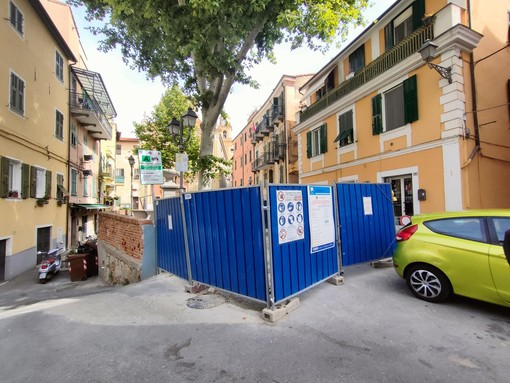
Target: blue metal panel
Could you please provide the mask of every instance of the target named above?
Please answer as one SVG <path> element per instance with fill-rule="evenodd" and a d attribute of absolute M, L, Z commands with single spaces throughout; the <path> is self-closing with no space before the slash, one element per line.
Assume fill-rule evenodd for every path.
<path fill-rule="evenodd" d="M 375 184 L 345 183 L 347 184 L 336 184 L 339 214 L 342 257 L 342 265 L 345 266 L 377 260 L 392 256 L 395 249 L 395 231 L 391 189 L 390 184 Z M 364 197 L 369 198 L 371 202 L 372 214 L 366 214 L 363 201 Z"/>
<path fill-rule="evenodd" d="M 202 283 L 230 291 L 256 299 L 266 301 L 266 284 L 264 260 L 264 234 L 262 230 L 261 187 L 247 187 L 192 193 L 187 193 L 184 203 L 192 276 L 193 280 Z"/>
<path fill-rule="evenodd" d="M 189 279 L 187 267 L 184 238 L 184 230 L 180 198 L 172 198 L 159 200 L 156 204 L 156 215 L 157 219 L 156 223 L 157 243 L 157 263 L 158 267 L 185 279 Z"/>
<path fill-rule="evenodd" d="M 338 272 L 338 260 L 336 247 L 315 253 L 311 253 L 309 225 L 307 190 L 307 186 L 295 185 L 269 185 L 269 191 L 271 234 L 273 285 L 275 304 L 304 290 L 324 280 Z M 279 245 L 278 227 L 277 190 L 301 190 L 303 197 L 304 224 L 305 230 L 303 239 Z"/>

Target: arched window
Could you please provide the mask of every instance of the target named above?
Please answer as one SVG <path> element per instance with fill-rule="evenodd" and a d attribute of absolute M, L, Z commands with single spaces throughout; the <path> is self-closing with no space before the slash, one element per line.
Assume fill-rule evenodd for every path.
<path fill-rule="evenodd" d="M 223 132 L 223 138 L 227 138 L 227 132 L 225 129 Z"/>

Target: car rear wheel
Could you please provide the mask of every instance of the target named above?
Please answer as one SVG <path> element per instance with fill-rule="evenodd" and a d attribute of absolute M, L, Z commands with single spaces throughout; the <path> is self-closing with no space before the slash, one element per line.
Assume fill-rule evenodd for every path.
<path fill-rule="evenodd" d="M 441 302 L 448 298 L 452 291 L 450 283 L 447 277 L 438 269 L 432 266 L 426 265 L 414 265 L 406 274 L 406 281 L 409 288 L 415 296 L 423 300 L 431 302 Z"/>

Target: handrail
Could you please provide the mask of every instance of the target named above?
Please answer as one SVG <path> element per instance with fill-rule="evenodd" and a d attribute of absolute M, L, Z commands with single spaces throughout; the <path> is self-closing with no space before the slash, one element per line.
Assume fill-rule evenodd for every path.
<path fill-rule="evenodd" d="M 70 92 L 70 100 L 71 108 L 76 108 L 78 109 L 91 111 L 96 117 L 102 126 L 111 138 L 113 130 L 98 101 L 91 97 L 85 92 Z"/>

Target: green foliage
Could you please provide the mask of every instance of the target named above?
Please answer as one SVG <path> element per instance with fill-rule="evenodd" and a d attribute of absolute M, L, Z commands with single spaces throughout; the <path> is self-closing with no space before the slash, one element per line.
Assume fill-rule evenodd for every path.
<path fill-rule="evenodd" d="M 175 156 L 179 151 L 177 139 L 171 136 L 168 130 L 168 126 L 173 117 L 180 118 L 191 104 L 188 98 L 182 93 L 177 85 L 175 85 L 165 91 L 160 101 L 154 108 L 150 116 L 146 117 L 142 122 L 134 124 L 136 136 L 140 139 L 140 144 L 134 151 L 137 155 L 138 149 L 157 150 L 161 151 L 163 168 L 170 169 L 175 167 Z M 184 151 L 188 154 L 189 160 L 189 170 L 185 176 L 189 181 L 193 180 L 198 173 L 202 172 L 207 180 L 221 176 L 230 173 L 230 162 L 214 156 L 207 156 L 200 159 L 200 140 L 195 128 L 190 133 L 190 138 L 184 145 Z M 188 133 L 187 129 L 185 129 L 184 137 L 186 138 Z"/>
<path fill-rule="evenodd" d="M 107 20 L 102 26 L 90 30 L 104 37 L 100 47 L 104 52 L 119 47 L 126 62 L 153 77 L 159 76 L 167 84 L 184 83 L 184 91 L 202 111 L 202 133 L 204 137 L 211 137 L 221 111 L 232 86 L 235 82 L 255 86 L 257 81 L 249 76 L 249 70 L 264 58 L 274 61 L 274 47 L 286 40 L 294 48 L 305 45 L 315 50 L 324 49 L 337 37 L 344 38 L 350 25 L 362 23 L 361 10 L 367 6 L 369 0 L 139 0 L 68 0 L 69 4 L 86 4 L 89 19 Z M 212 144 L 203 141 L 200 156 L 207 157 L 213 155 Z M 153 127 L 155 134 L 164 135 L 157 127 Z"/>

